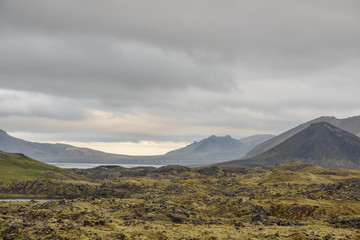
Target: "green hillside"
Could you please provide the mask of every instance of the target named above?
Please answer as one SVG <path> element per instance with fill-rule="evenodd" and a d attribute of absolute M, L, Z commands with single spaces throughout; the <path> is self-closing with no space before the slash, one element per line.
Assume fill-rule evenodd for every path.
<path fill-rule="evenodd" d="M 69 171 L 47 164 L 34 160 L 22 154 L 8 153 L 0 151 L 0 182 L 7 182 L 15 180 L 29 180 L 42 178 L 53 179 L 62 179 L 66 180 L 71 179 L 75 180 L 78 179 L 83 179 L 83 178 Z"/>

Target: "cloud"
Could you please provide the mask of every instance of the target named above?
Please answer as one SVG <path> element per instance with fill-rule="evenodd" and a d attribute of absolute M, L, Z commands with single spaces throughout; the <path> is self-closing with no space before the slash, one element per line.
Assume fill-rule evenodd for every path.
<path fill-rule="evenodd" d="M 83 104 L 78 101 L 75 105 L 72 99 L 51 96 L 39 93 L 8 90 L 0 89 L 0 103 L 1 107 L 0 112 L 0 117 L 23 117 L 44 118 L 64 120 L 76 120 L 83 119 L 87 116 L 86 110 Z"/>
<path fill-rule="evenodd" d="M 226 0 L 221 2 L 211 1 L 178 1 L 156 0 L 151 2 L 145 1 L 72 1 L 68 0 L 60 1 L 54 1 L 36 0 L 31 2 L 20 0 L 8 0 L 2 2 L 2 15 L 4 19 L 4 24 L 13 28 L 25 28 L 58 35 L 102 36 L 109 38 L 149 43 L 164 48 L 179 49 L 195 53 L 214 52 L 227 57 L 235 55 L 237 59 L 242 56 L 271 55 L 305 56 L 309 55 L 322 57 L 337 53 L 352 54 L 354 49 L 359 50 L 357 42 L 360 34 L 355 30 L 359 23 L 359 2 L 355 0 L 349 0 L 342 2 L 332 0 L 314 1 L 287 1 L 283 0 L 265 1 L 246 1 Z"/>
<path fill-rule="evenodd" d="M 212 91 L 226 90 L 234 85 L 230 75 L 226 70 L 194 62 L 189 56 L 178 52 L 171 52 L 148 45 L 136 42 L 131 43 L 106 40 L 91 44 L 80 45 L 82 41 L 86 43 L 87 39 L 70 38 L 66 39 L 44 36 L 25 36 L 16 34 L 2 40 L 0 50 L 3 57 L 0 61 L 1 79 L 2 86 L 21 88 L 29 90 L 55 94 L 83 97 L 114 97 L 125 91 L 124 95 L 129 90 L 133 91 L 164 90 L 185 89 L 190 86 L 194 86 Z"/>
<path fill-rule="evenodd" d="M 248 135 L 256 133 L 279 133 L 304 121 L 323 115 L 333 115 L 344 117 L 360 114 L 357 104 L 357 92 L 359 88 L 360 38 L 360 2 L 356 0 L 339 1 L 331 0 L 312 1 L 274 0 L 175 1 L 171 0 L 98 1 L 42 0 L 2 0 L 0 6 L 0 100 L 4 107 L 0 111 L 0 122 L 3 128 L 20 131 L 64 133 L 63 137 L 75 141 L 96 141 L 96 136 L 101 139 L 114 141 L 131 139 L 131 141 L 150 140 L 185 141 L 191 141 L 190 137 L 217 134 Z"/>

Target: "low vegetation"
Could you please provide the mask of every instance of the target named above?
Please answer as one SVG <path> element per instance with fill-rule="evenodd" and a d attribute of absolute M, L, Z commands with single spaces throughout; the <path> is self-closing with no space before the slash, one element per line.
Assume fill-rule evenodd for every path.
<path fill-rule="evenodd" d="M 0 150 L 0 182 L 11 182 L 15 180 L 26 180 L 43 178 L 46 179 L 56 179 L 67 180 L 86 179 L 69 171 L 59 168 L 55 166 L 43 163 L 32 159 L 22 154 L 7 153 Z"/>
<path fill-rule="evenodd" d="M 320 239 L 360 239 L 360 171 L 343 169 L 331 170 L 304 163 L 289 163 L 270 168 L 241 168 L 237 169 L 216 167 L 200 168 L 189 168 L 177 166 L 170 166 L 159 168 L 143 168 L 127 169 L 119 167 L 102 167 L 86 170 L 73 170 L 78 174 L 88 177 L 93 176 L 92 181 L 42 179 L 32 180 L 20 180 L 0 183 L 0 193 L 2 197 L 26 196 L 59 199 L 46 202 L 0 202 L 0 236 L 4 239 Z"/>

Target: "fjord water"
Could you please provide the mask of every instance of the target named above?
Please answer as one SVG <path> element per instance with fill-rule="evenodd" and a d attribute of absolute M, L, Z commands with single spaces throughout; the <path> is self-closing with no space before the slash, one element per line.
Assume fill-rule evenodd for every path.
<path fill-rule="evenodd" d="M 92 163 L 46 163 L 49 164 L 54 165 L 61 168 L 67 169 L 76 168 L 81 169 L 85 169 L 94 168 L 100 166 L 119 166 L 127 168 L 142 167 L 154 167 L 158 168 L 163 166 L 165 165 L 155 165 L 137 164 L 110 164 Z"/>

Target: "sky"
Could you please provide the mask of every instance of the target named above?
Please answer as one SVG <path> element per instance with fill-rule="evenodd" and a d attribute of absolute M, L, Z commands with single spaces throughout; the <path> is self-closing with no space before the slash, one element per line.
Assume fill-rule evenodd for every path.
<path fill-rule="evenodd" d="M 302 123 L 321 116 L 334 116 L 341 118 L 360 115 L 360 1 L 356 0 L 181 0 L 31 0 L 0 0 L 0 127 L 14 136 L 33 141 L 69 143 L 111 152 L 139 155 L 161 154 L 212 135 L 230 135 L 237 138 L 258 134 L 278 134 Z"/>

